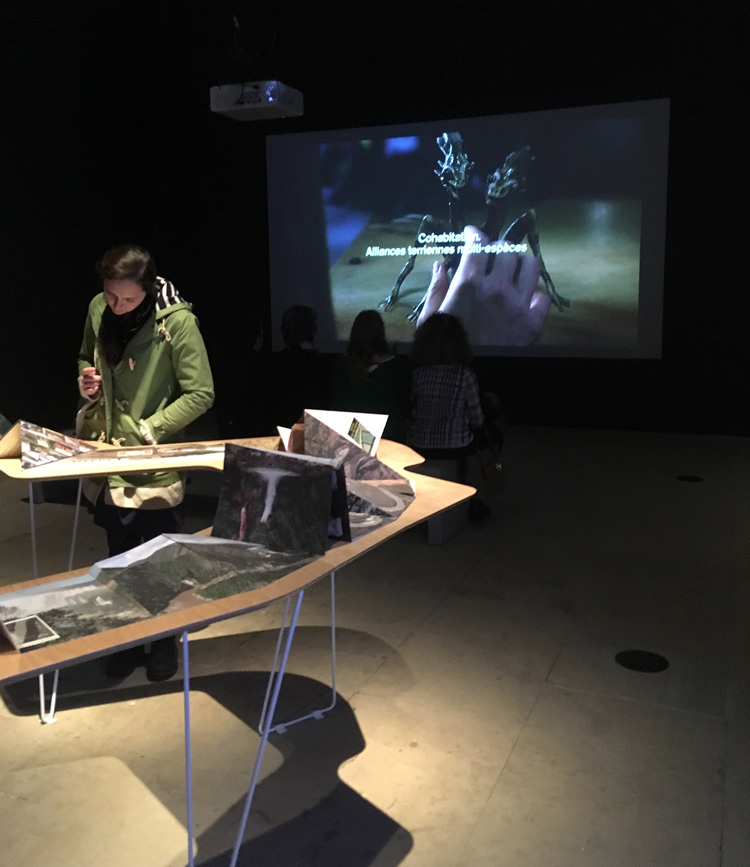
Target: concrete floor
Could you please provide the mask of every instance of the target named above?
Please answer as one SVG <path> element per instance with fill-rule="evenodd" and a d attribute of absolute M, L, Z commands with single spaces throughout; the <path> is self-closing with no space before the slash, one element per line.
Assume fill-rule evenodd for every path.
<path fill-rule="evenodd" d="M 338 573 L 338 704 L 324 720 L 303 723 L 271 739 L 239 864 L 269 867 L 744 867 L 750 863 L 750 572 L 750 443 L 743 439 L 563 430 L 510 429 L 506 446 L 507 489 L 492 502 L 492 517 L 483 525 L 469 525 L 441 547 L 428 546 L 423 528 L 411 530 Z M 147 684 L 141 670 L 114 687 L 93 663 L 62 672 L 57 724 L 43 727 L 37 719 L 33 682 L 7 688 L 0 703 L 0 863 L 11 865 L 183 867 L 185 798 L 181 683 Z M 227 865 L 258 738 L 257 723 L 280 610 L 271 609 L 211 627 L 191 637 L 193 749 L 198 865 Z M 325 700 L 330 648 L 328 587 L 321 584 L 307 595 L 282 700 L 284 714 Z M 7 584 L 30 575 L 26 487 L 0 477 L 0 579 Z M 41 573 L 64 570 L 73 507 L 46 502 L 37 509 Z M 654 651 L 670 661 L 663 673 L 634 672 L 615 663 L 615 655 L 626 648 Z M 189 502 L 193 528 L 210 519 L 212 480 L 198 476 Z M 85 565 L 105 554 L 102 537 L 84 516 L 75 563 Z M 678 481 L 680 475 L 701 476 L 701 482 Z"/>

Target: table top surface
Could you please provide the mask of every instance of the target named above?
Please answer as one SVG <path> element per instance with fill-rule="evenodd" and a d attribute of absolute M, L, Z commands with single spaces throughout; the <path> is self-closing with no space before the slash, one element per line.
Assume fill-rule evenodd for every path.
<path fill-rule="evenodd" d="M 223 468 L 223 451 L 211 450 L 215 446 L 222 446 L 227 442 L 276 450 L 281 442 L 278 436 L 227 440 L 216 440 L 192 443 L 175 443 L 168 446 L 188 450 L 195 446 L 195 453 L 164 457 L 158 454 L 159 447 L 141 446 L 117 448 L 108 447 L 80 456 L 61 459 L 27 469 L 22 468 L 20 457 L 0 458 L 0 472 L 11 478 L 28 481 L 46 481 L 108 475 L 127 471 L 135 473 L 150 472 L 166 469 L 185 470 L 214 469 L 220 472 Z M 148 456 L 150 451 L 157 452 L 152 456 Z"/>
<path fill-rule="evenodd" d="M 104 632 L 20 653 L 10 648 L 0 653 L 0 683 L 8 683 L 87 660 L 171 634 L 175 634 L 259 609 L 306 589 L 331 573 L 379 546 L 395 535 L 469 498 L 475 491 L 471 487 L 423 475 L 408 468 L 423 462 L 422 457 L 405 445 L 382 439 L 378 453 L 379 459 L 414 483 L 416 498 L 397 520 L 348 543 L 337 543 L 318 559 L 266 586 L 159 616 Z M 81 476 L 80 470 L 61 475 L 63 460 L 51 465 L 48 474 L 40 475 L 46 466 L 20 471 L 20 460 L 16 458 L 0 462 L 14 461 L 19 467 L 13 478 L 55 479 Z M 15 584 L 0 589 L 1 594 L 85 574 L 89 569 L 84 568 Z M 214 453 L 183 468 L 222 470 L 224 457 Z M 256 438 L 231 442 L 259 447 L 269 447 L 277 438 Z M 102 475 L 100 468 L 85 475 Z M 143 469 L 157 469 L 151 461 Z"/>

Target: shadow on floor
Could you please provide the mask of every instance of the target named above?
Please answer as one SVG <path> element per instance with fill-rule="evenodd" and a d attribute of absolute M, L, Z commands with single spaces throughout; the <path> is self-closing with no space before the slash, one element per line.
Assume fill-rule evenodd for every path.
<path fill-rule="evenodd" d="M 344 784 L 339 783 L 331 792 L 311 808 L 302 812 L 299 816 L 243 843 L 238 858 L 238 867 L 261 865 L 265 867 L 368 867 L 376 863 L 380 867 L 395 867 L 403 861 L 413 846 L 413 838 L 407 831 Z M 231 856 L 228 849 L 207 860 L 197 859 L 201 867 L 226 867 Z M 202 850 L 211 829 L 198 840 L 198 850 Z M 231 827 L 235 832 L 240 813 L 239 809 Z"/>
<path fill-rule="evenodd" d="M 350 705 L 338 695 L 336 706 L 321 720 L 310 720 L 291 727 L 283 734 L 270 734 L 269 743 L 284 756 L 281 766 L 258 784 L 248 827 L 237 865 L 263 865 L 267 867 L 321 867 L 398 867 L 414 845 L 411 834 L 338 778 L 338 767 L 364 749 L 365 741 Z M 98 659 L 61 671 L 58 706 L 69 709 L 130 702 L 152 696 L 182 692 L 182 678 L 155 685 L 145 681 L 141 670 L 119 684 L 105 678 L 102 659 Z M 221 671 L 190 676 L 190 692 L 204 692 L 257 732 L 268 676 L 268 671 Z M 229 861 L 244 806 L 244 795 L 196 839 L 198 854 L 196 864 L 206 867 L 224 867 Z M 328 704 L 331 696 L 331 686 L 308 677 L 286 673 L 276 712 L 276 720 L 291 719 Z M 216 667 L 222 658 L 236 658 L 240 646 L 247 644 L 248 635 L 230 635 L 191 641 L 191 673 L 209 664 Z M 1 691 L 9 710 L 21 716 L 38 713 L 38 682 L 36 677 L 8 686 Z M 271 648 L 276 637 L 275 629 L 252 634 L 254 654 Z M 329 629 L 313 627 L 302 630 L 323 649 L 330 638 Z M 247 756 L 248 784 L 254 757 Z M 194 739 L 193 753 L 201 749 Z"/>

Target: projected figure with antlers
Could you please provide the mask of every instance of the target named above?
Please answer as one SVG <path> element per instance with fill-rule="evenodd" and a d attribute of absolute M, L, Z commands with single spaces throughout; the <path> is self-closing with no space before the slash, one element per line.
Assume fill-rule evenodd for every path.
<path fill-rule="evenodd" d="M 527 239 L 532 253 L 540 262 L 540 278 L 551 301 L 561 312 L 570 302 L 558 293 L 542 259 L 535 211 L 529 208 L 504 229 L 513 199 L 526 190 L 528 170 L 534 160 L 530 147 L 526 146 L 507 155 L 503 164 L 487 177 L 485 189 L 486 219 L 480 230 L 491 240 L 516 245 Z M 428 213 L 421 220 L 414 244 L 417 248 L 424 245 L 418 239 L 429 231 L 441 234 L 448 232 L 461 233 L 466 223 L 464 193 L 475 165 L 464 152 L 462 136 L 457 131 L 440 134 L 436 141 L 444 156 L 435 172 L 448 197 L 449 226 Z M 414 267 L 418 253 L 413 253 L 403 266 L 389 295 L 381 302 L 380 307 L 387 311 L 397 301 L 402 285 Z M 444 265 L 451 279 L 462 257 L 459 252 L 444 256 Z M 406 318 L 416 323 L 425 302 L 424 297 Z M 493 258 L 489 258 L 488 271 Z"/>

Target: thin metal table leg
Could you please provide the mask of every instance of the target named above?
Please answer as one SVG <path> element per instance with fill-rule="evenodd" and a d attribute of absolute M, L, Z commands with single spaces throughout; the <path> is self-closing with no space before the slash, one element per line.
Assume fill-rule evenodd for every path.
<path fill-rule="evenodd" d="M 274 678 L 274 685 L 268 708 L 268 726 L 262 734 L 254 766 L 237 837 L 229 867 L 236 867 L 244 833 L 258 780 L 260 769 L 268 738 L 290 650 L 303 597 L 305 591 L 300 591 L 297 596 L 290 624 L 286 630 L 287 635 L 278 673 L 272 671 L 270 676 Z M 289 607 L 287 603 L 284 614 L 284 623 Z M 282 629 L 286 628 L 282 623 Z"/>
<path fill-rule="evenodd" d="M 46 710 L 45 686 L 44 675 L 38 675 L 39 687 L 40 710 L 39 714 L 41 724 L 53 724 L 57 721 L 55 715 L 59 670 L 54 670 L 52 692 L 50 699 L 50 708 L 48 713 Z"/>
<path fill-rule="evenodd" d="M 188 846 L 188 867 L 194 867 L 194 824 L 191 747 L 190 701 L 189 655 L 188 634 L 187 630 L 182 633 L 183 673 L 184 721 L 185 751 L 186 786 Z"/>
<path fill-rule="evenodd" d="M 39 716 L 41 724 L 53 724 L 57 721 L 54 715 L 56 703 L 59 670 L 54 672 L 52 692 L 50 700 L 50 710 L 48 714 L 46 706 L 44 675 L 39 675 L 39 689 L 40 703 Z M 33 482 L 28 482 L 31 544 L 32 552 L 32 572 L 34 580 L 38 578 L 38 567 L 35 516 L 35 504 L 33 486 Z"/>
<path fill-rule="evenodd" d="M 274 657 L 272 662 L 263 704 L 259 721 L 258 732 L 262 735 L 266 729 L 266 720 L 268 707 L 278 669 L 278 663 L 285 631 L 290 604 L 291 597 L 287 597 L 285 601 L 285 605 L 278 633 Z"/>
<path fill-rule="evenodd" d="M 78 523 L 82 490 L 82 478 L 79 478 L 77 492 L 74 516 L 73 530 L 71 540 L 71 544 L 68 563 L 68 571 L 71 571 L 73 567 L 73 561 L 77 538 Z"/>
<path fill-rule="evenodd" d="M 32 573 L 35 580 L 39 577 L 38 573 L 37 554 L 35 518 L 35 507 L 33 487 L 33 482 L 28 482 L 29 501 L 30 513 L 30 525 L 32 552 Z"/>

